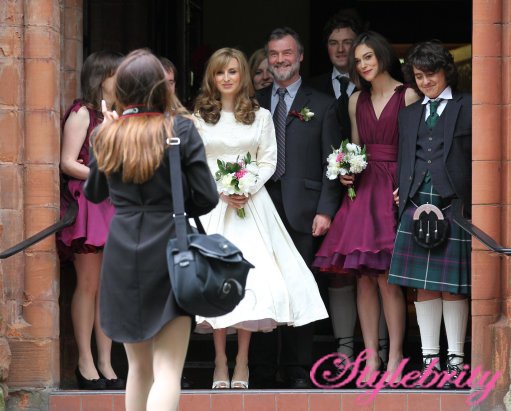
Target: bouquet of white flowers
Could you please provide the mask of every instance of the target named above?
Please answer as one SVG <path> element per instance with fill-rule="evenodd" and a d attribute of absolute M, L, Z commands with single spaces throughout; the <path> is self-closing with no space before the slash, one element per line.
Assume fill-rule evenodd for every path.
<path fill-rule="evenodd" d="M 228 195 L 236 194 L 248 196 L 251 189 L 256 185 L 258 176 L 258 169 L 256 165 L 252 164 L 250 152 L 247 152 L 246 156 L 242 159 L 237 158 L 235 162 L 227 162 L 217 159 L 218 170 L 215 174 L 215 178 L 222 193 Z M 246 217 L 244 208 L 237 209 L 237 215 L 242 218 Z"/>
<path fill-rule="evenodd" d="M 336 179 L 339 175 L 360 174 L 367 166 L 367 161 L 366 148 L 349 142 L 347 139 L 341 142 L 341 146 L 337 149 L 333 149 L 333 151 L 327 158 L 328 163 L 326 175 L 330 180 Z M 348 189 L 348 197 L 352 200 L 356 197 L 356 193 L 352 185 Z"/>

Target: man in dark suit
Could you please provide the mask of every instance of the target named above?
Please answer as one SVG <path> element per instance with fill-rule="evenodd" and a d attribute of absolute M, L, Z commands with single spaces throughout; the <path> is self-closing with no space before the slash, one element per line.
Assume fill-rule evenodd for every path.
<path fill-rule="evenodd" d="M 272 111 L 277 135 L 278 157 L 275 175 L 265 185 L 296 247 L 306 263 L 310 266 L 321 238 L 329 229 L 331 220 L 339 206 L 341 192 L 338 181 L 328 180 L 326 176 L 326 159 L 333 147 L 340 146 L 340 129 L 336 120 L 334 99 L 303 84 L 300 75 L 300 63 L 303 59 L 303 47 L 297 33 L 287 27 L 273 30 L 265 47 L 268 58 L 269 68 L 274 77 L 274 84 L 258 92 L 257 97 L 261 106 Z M 309 388 L 309 371 L 312 361 L 313 323 L 300 327 L 281 327 L 280 370 L 289 388 Z M 277 370 L 278 349 L 277 332 L 263 334 L 255 333 L 251 346 L 251 385 L 255 387 L 272 388 Z"/>
<path fill-rule="evenodd" d="M 471 153 L 472 103 L 470 95 L 457 92 L 457 71 L 451 54 L 439 42 L 431 41 L 414 46 L 408 56 L 403 70 L 406 79 L 423 99 L 403 109 L 399 115 L 399 143 L 398 170 L 399 188 L 395 193 L 395 199 L 399 206 L 399 225 L 389 275 L 389 283 L 396 284 L 417 289 L 416 313 L 421 337 L 423 360 L 423 371 L 434 361 L 439 369 L 440 348 L 439 339 L 442 316 L 446 331 L 448 347 L 446 368 L 449 373 L 457 375 L 464 369 L 464 346 L 469 310 L 467 297 L 470 293 L 470 258 L 471 238 L 453 222 L 451 202 L 455 199 L 460 199 L 467 211 L 471 205 Z M 418 207 L 425 203 L 438 207 L 451 227 L 445 241 L 432 248 L 424 248 L 413 237 L 415 227 L 412 219 Z M 445 385 L 449 388 L 453 385 L 449 382 Z M 435 232 L 431 229 L 433 239 Z"/>
<path fill-rule="evenodd" d="M 337 116 L 341 126 L 341 131 L 343 138 L 351 139 L 351 126 L 348 111 L 348 100 L 351 95 L 356 89 L 355 84 L 350 79 L 348 69 L 349 55 L 354 39 L 363 31 L 362 26 L 355 14 L 339 12 L 330 19 L 326 24 L 323 30 L 324 41 L 325 41 L 329 58 L 332 64 L 332 70 L 328 72 L 312 78 L 309 80 L 309 84 L 320 91 L 330 95 L 336 99 L 338 104 Z"/>
<path fill-rule="evenodd" d="M 357 14 L 347 9 L 336 14 L 328 20 L 323 30 L 323 35 L 329 58 L 332 64 L 332 70 L 310 79 L 309 84 L 318 90 L 330 95 L 336 99 L 336 113 L 341 129 L 342 138 L 351 139 L 351 126 L 348 108 L 348 99 L 356 89 L 355 84 L 349 80 L 349 54 L 353 43 L 358 34 L 362 33 L 362 25 Z M 357 318 L 355 279 L 350 276 L 337 276 L 329 281 L 328 288 L 328 302 L 334 337 L 337 341 L 338 352 L 353 360 L 354 356 L 354 337 Z M 387 332 L 382 310 L 382 321 L 380 321 L 380 338 L 381 346 L 386 346 Z M 386 353 L 380 352 L 381 358 L 386 358 Z"/>

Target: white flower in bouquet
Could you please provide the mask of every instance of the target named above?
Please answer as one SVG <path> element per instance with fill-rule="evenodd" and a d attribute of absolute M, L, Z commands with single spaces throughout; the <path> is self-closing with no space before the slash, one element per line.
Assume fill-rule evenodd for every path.
<path fill-rule="evenodd" d="M 366 156 L 364 155 L 354 155 L 350 160 L 350 172 L 354 174 L 358 174 L 362 172 L 367 166 Z"/>
<path fill-rule="evenodd" d="M 250 192 L 251 189 L 255 187 L 257 180 L 256 175 L 255 175 L 251 172 L 247 172 L 243 177 L 239 179 L 238 183 L 238 187 L 240 192 L 246 195 Z"/>
<path fill-rule="evenodd" d="M 235 193 L 235 188 L 231 183 L 233 179 L 233 175 L 231 174 L 225 174 L 227 175 L 223 175 L 219 181 L 219 186 L 222 192 L 222 193 L 230 195 Z"/>
<path fill-rule="evenodd" d="M 361 153 L 361 147 L 356 144 L 352 143 L 347 143 L 346 146 L 347 151 L 350 153 L 356 154 L 357 155 Z"/>
<path fill-rule="evenodd" d="M 336 179 L 339 174 L 340 170 L 339 163 L 337 159 L 338 150 L 334 150 L 334 152 L 330 154 L 327 158 L 327 163 L 328 161 L 326 176 L 331 180 L 332 180 Z"/>

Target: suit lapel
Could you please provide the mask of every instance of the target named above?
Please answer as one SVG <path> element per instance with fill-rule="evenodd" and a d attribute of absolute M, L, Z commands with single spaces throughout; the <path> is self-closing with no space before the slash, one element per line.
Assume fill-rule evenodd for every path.
<path fill-rule="evenodd" d="M 456 122 L 459 112 L 461 108 L 459 101 L 461 97 L 460 95 L 455 95 L 452 100 L 448 101 L 444 111 L 444 112 L 441 114 L 445 116 L 444 123 L 443 135 L 444 141 L 444 148 L 443 157 L 445 163 L 450 149 L 452 144 Z"/>
<path fill-rule="evenodd" d="M 294 99 L 293 103 L 289 112 L 295 111 L 300 112 L 308 104 L 309 100 L 310 91 L 302 84 L 299 89 Z M 295 116 L 288 114 L 286 121 L 286 127 L 294 120 L 299 120 Z M 313 111 L 315 109 L 308 107 Z"/>
<path fill-rule="evenodd" d="M 330 95 L 335 98 L 336 98 L 335 91 L 333 86 L 333 82 L 330 74 L 327 78 L 326 90 L 328 90 Z"/>
<path fill-rule="evenodd" d="M 413 170 L 415 165 L 415 154 L 419 129 L 422 120 L 423 122 L 424 120 L 423 116 L 424 108 L 423 104 L 417 103 L 410 112 L 408 118 L 408 123 L 406 129 L 410 129 L 410 141 L 408 146 L 410 151 L 408 160 L 410 163 L 411 170 Z"/>
<path fill-rule="evenodd" d="M 261 107 L 265 108 L 270 111 L 271 111 L 271 95 L 272 87 L 271 85 L 258 92 L 257 96 L 256 96 L 259 103 Z"/>

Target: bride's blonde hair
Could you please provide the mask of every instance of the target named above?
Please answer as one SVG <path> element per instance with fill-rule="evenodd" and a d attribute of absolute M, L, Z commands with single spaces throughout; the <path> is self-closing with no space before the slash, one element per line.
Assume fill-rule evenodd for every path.
<path fill-rule="evenodd" d="M 239 64 L 240 84 L 235 100 L 234 115 L 237 121 L 249 125 L 253 123 L 255 119 L 255 111 L 259 109 L 259 105 L 254 97 L 255 93 L 247 61 L 243 53 L 239 50 L 232 48 L 223 48 L 216 51 L 209 59 L 202 82 L 201 92 L 195 102 L 195 110 L 206 123 L 215 124 L 219 121 L 222 107 L 220 95 L 215 83 L 215 76 L 218 71 L 224 69 L 229 63 L 231 59 L 235 59 Z"/>

